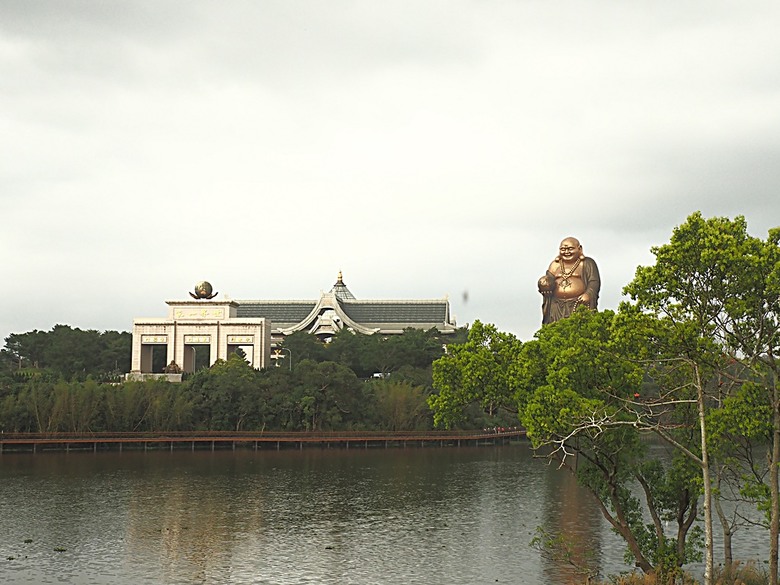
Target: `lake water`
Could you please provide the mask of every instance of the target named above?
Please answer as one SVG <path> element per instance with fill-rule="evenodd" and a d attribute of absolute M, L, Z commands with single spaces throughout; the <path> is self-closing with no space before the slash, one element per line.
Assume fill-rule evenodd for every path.
<path fill-rule="evenodd" d="M 547 562 L 529 544 L 538 526 L 570 534 L 593 547 L 605 573 L 629 569 L 621 563 L 624 547 L 603 521 L 590 496 L 577 487 L 570 475 L 532 459 L 527 444 L 498 447 L 259 451 L 78 453 L 3 454 L 0 458 L 0 583 L 137 584 L 431 584 L 464 585 L 514 583 L 565 585 L 572 574 L 559 564 Z"/>

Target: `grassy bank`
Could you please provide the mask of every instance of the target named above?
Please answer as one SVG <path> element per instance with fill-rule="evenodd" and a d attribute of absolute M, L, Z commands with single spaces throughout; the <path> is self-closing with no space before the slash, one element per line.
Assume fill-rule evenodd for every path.
<path fill-rule="evenodd" d="M 720 567 L 716 569 L 713 581 L 714 585 L 769 585 L 769 575 L 763 567 L 757 566 L 754 562 L 744 563 L 737 561 L 729 568 Z M 585 585 L 698 585 L 702 582 L 686 574 L 671 577 L 667 579 L 658 578 L 655 576 L 636 573 L 628 575 L 613 576 L 607 579 L 595 581 L 591 580 L 585 581 Z"/>

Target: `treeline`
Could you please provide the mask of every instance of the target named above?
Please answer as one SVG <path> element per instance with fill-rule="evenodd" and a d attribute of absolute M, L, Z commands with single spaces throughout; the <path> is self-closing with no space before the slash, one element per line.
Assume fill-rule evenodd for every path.
<path fill-rule="evenodd" d="M 65 325 L 55 325 L 50 332 L 34 330 L 26 333 L 9 335 L 5 340 L 5 348 L 0 351 L 0 363 L 4 371 L 24 375 L 43 371 L 68 380 L 84 380 L 89 376 L 103 380 L 119 378 L 122 374 L 130 371 L 132 344 L 132 335 L 127 332 L 83 330 Z"/>
<path fill-rule="evenodd" d="M 129 333 L 83 331 L 58 324 L 51 332 L 34 332 L 10 336 L 6 340 L 0 377 L 0 428 L 5 432 L 107 432 L 216 430 L 422 430 L 432 428 L 433 422 L 428 400 L 432 393 L 432 362 L 444 355 L 444 343 L 465 341 L 466 329 L 444 339 L 435 331 L 409 330 L 402 336 L 378 337 L 341 332 L 327 345 L 302 332 L 285 339 L 283 356 L 276 367 L 256 371 L 238 354 L 186 376 L 180 384 L 159 381 L 123 381 L 116 373 L 129 371 L 131 341 Z M 464 428 L 516 424 L 509 414 L 490 416 L 477 407 L 463 423 Z"/>

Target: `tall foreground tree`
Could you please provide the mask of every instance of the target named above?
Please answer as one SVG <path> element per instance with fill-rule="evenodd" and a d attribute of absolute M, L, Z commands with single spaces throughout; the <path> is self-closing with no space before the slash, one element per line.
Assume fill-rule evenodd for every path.
<path fill-rule="evenodd" d="M 644 371 L 625 342 L 621 331 L 626 321 L 616 318 L 612 311 L 594 312 L 579 309 L 569 318 L 543 327 L 534 340 L 527 342 L 517 359 L 523 366 L 519 385 L 527 399 L 520 409 L 520 419 L 536 449 L 546 449 L 547 457 L 577 474 L 579 483 L 591 491 L 599 504 L 602 514 L 626 543 L 631 558 L 645 573 L 656 573 L 660 578 L 670 579 L 679 574 L 682 565 L 696 559 L 697 532 L 693 524 L 697 514 L 699 493 L 695 471 L 689 463 L 677 454 L 659 456 L 657 452 L 650 452 L 641 435 L 660 431 L 664 426 L 636 398 L 642 388 Z M 678 420 L 665 422 L 668 434 L 679 445 L 691 445 L 690 421 Z M 652 522 L 644 522 L 641 500 L 634 495 L 631 485 L 636 485 L 643 492 L 644 508 Z M 665 526 L 670 526 L 674 532 L 668 534 Z"/>
<path fill-rule="evenodd" d="M 720 356 L 719 348 L 712 339 L 699 337 L 696 328 L 686 323 L 678 327 L 667 319 L 644 314 L 635 307 L 624 304 L 616 322 L 616 340 L 635 363 L 641 364 L 645 376 L 653 382 L 656 391 L 650 396 L 640 396 L 626 407 L 632 414 L 633 424 L 638 428 L 649 430 L 665 441 L 691 464 L 696 466 L 702 487 L 705 560 L 704 585 L 711 585 L 713 572 L 713 548 L 712 483 L 710 477 L 709 437 L 707 421 L 709 392 Z"/>
<path fill-rule="evenodd" d="M 780 229 L 771 230 L 766 241 L 748 235 L 744 218 L 706 220 L 697 212 L 674 231 L 669 244 L 652 249 L 657 263 L 640 269 L 625 291 L 633 301 L 622 305 L 616 317 L 578 312 L 563 322 L 543 327 L 533 341 L 524 344 L 504 373 L 475 380 L 471 364 L 491 363 L 491 353 L 474 343 L 471 357 L 433 365 L 438 397 L 430 401 L 438 424 L 449 424 L 455 411 L 471 400 L 501 401 L 512 397 L 536 447 L 547 446 L 563 463 L 574 453 L 588 461 L 589 474 L 579 477 L 602 502 L 605 516 L 625 539 L 634 558 L 648 572 L 690 559 L 686 538 L 698 504 L 697 484 L 704 491 L 705 584 L 713 583 L 712 516 L 711 444 L 725 444 L 721 436 L 724 428 L 746 440 L 757 441 L 763 427 L 771 427 L 771 443 L 764 508 L 769 511 L 770 581 L 777 584 L 778 537 L 780 506 L 778 495 L 778 467 L 780 463 L 780 398 L 777 384 L 780 329 Z M 629 451 L 642 448 L 633 438 L 633 431 L 652 432 L 665 440 L 681 458 L 661 476 L 641 465 Z M 636 508 L 624 491 L 631 475 L 644 490 L 655 530 L 637 524 Z M 752 403 L 762 399 L 766 408 L 744 409 L 745 400 L 730 399 L 749 387 Z M 677 542 L 668 541 L 660 521 L 664 519 L 677 519 Z M 764 414 L 771 419 L 754 426 L 739 418 Z M 686 506 L 673 510 L 671 494 L 675 493 Z M 637 373 L 652 382 L 652 392 L 636 378 Z M 760 480 L 749 489 L 754 495 L 762 493 Z M 700 478 L 693 482 L 692 468 Z"/>
<path fill-rule="evenodd" d="M 745 217 L 704 219 L 700 213 L 694 213 L 685 223 L 674 230 L 669 244 L 651 249 L 656 257 L 656 265 L 638 268 L 635 278 L 625 289 L 636 309 L 660 319 L 678 338 L 678 357 L 687 361 L 697 383 L 703 454 L 706 458 L 706 409 L 727 405 L 719 385 L 707 388 L 701 374 L 708 370 L 727 380 L 735 378 L 737 372 L 748 373 L 728 387 L 740 388 L 748 380 L 760 386 L 771 417 L 772 434 L 769 466 L 770 553 L 769 572 L 772 585 L 778 583 L 778 535 L 780 531 L 780 492 L 778 486 L 778 467 L 780 463 L 780 394 L 777 383 L 780 366 L 777 361 L 780 339 L 780 228 L 771 229 L 766 240 L 749 236 Z M 712 561 L 710 548 L 705 571 L 705 583 L 711 582 Z M 702 464 L 705 490 L 709 488 L 708 465 L 706 459 Z"/>
<path fill-rule="evenodd" d="M 632 561 L 646 573 L 659 573 L 666 577 L 678 572 L 682 565 L 696 558 L 694 529 L 699 491 L 691 465 L 681 457 L 673 457 L 674 465 L 663 465 L 668 456 L 650 452 L 641 435 L 656 428 L 636 412 L 634 395 L 642 389 L 643 371 L 623 342 L 613 311 L 594 312 L 583 309 L 566 319 L 544 326 L 533 340 L 522 343 L 488 325 L 476 327 L 465 345 L 450 348 L 448 355 L 434 363 L 435 394 L 430 401 L 437 423 L 445 427 L 456 423 L 465 406 L 477 402 L 484 408 L 499 405 L 516 409 L 534 447 L 559 467 L 577 475 L 578 482 L 593 494 L 603 515 L 625 542 Z M 689 424 L 674 432 L 680 444 L 691 444 Z M 644 498 L 635 497 L 632 485 L 640 485 Z M 673 534 L 667 534 L 666 526 L 673 526 Z M 651 522 L 644 521 L 643 507 Z"/>

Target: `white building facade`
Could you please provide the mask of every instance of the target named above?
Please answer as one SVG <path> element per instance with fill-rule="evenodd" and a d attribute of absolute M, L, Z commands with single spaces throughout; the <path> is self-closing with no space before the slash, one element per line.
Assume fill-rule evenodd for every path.
<path fill-rule="evenodd" d="M 153 356 L 156 348 L 164 347 L 166 355 L 166 375 L 173 380 L 183 372 L 193 372 L 198 361 L 197 346 L 208 346 L 209 365 L 220 359 L 225 360 L 240 347 L 252 367 L 258 369 L 268 367 L 270 363 L 271 341 L 271 324 L 266 318 L 249 318 L 236 316 L 238 304 L 234 301 L 185 300 L 181 301 L 167 301 L 169 312 L 167 318 L 136 318 L 133 323 L 133 340 L 130 378 L 141 378 L 153 373 Z"/>

